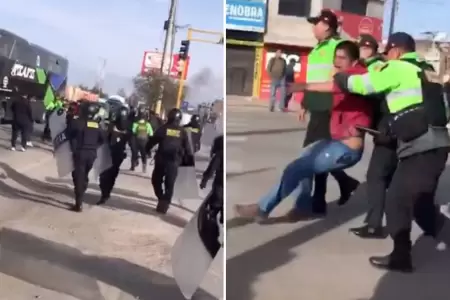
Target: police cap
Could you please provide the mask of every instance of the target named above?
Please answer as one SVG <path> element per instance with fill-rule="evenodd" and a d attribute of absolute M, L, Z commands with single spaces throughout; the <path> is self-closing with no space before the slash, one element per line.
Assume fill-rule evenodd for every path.
<path fill-rule="evenodd" d="M 379 46 L 377 41 L 372 35 L 368 34 L 361 34 L 358 40 L 358 46 L 361 47 L 368 47 L 376 51 L 378 50 L 378 46 Z"/>
<path fill-rule="evenodd" d="M 328 24 L 332 29 L 337 30 L 339 26 L 338 18 L 337 17 L 335 13 L 328 9 L 323 9 L 319 15 L 314 17 L 310 17 L 306 19 L 308 22 L 315 25 L 321 22 Z"/>
<path fill-rule="evenodd" d="M 414 38 L 410 35 L 404 32 L 396 32 L 389 36 L 384 52 L 385 54 L 394 48 L 401 48 L 406 51 L 410 52 L 414 52 L 416 49 L 416 44 Z"/>
<path fill-rule="evenodd" d="M 191 116 L 191 120 L 190 121 L 195 123 L 199 123 L 200 122 L 200 118 L 199 115 L 195 114 Z"/>

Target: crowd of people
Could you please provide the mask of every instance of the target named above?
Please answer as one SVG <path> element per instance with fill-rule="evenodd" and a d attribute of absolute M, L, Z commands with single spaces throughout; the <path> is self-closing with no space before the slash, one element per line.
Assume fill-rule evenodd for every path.
<path fill-rule="evenodd" d="M 344 205 L 360 183 L 343 171 L 357 164 L 362 156 L 367 135 L 373 135 L 374 146 L 367 173 L 366 194 L 368 199 L 369 209 L 363 226 L 349 230 L 357 236 L 366 239 L 381 239 L 390 235 L 394 244 L 392 252 L 385 256 L 372 256 L 369 261 L 373 267 L 402 272 L 413 272 L 411 231 L 413 219 L 426 235 L 441 243 L 446 218 L 435 203 L 434 198 L 439 179 L 445 167 L 450 147 L 450 138 L 446 126 L 448 122 L 448 98 L 444 96 L 443 82 L 431 65 L 419 58 L 413 37 L 403 32 L 396 32 L 389 37 L 383 52 L 379 53 L 377 40 L 369 35 L 362 35 L 358 41 L 341 40 L 337 32 L 339 24 L 336 16 L 331 10 L 322 10 L 321 15 L 307 19 L 313 26 L 313 32 L 319 44 L 309 53 L 306 82 L 286 84 L 282 76 L 285 66 L 280 50 L 269 67 L 269 71 L 280 76 L 274 77 L 272 97 L 269 109 L 273 111 L 275 104 L 276 89 L 281 88 L 280 110 L 284 107 L 286 93 L 304 92 L 299 116 L 302 121 L 308 113 L 309 117 L 303 153 L 284 168 L 279 182 L 255 204 L 235 206 L 236 214 L 263 223 L 279 203 L 292 194 L 296 198 L 294 207 L 286 216 L 289 221 L 300 221 L 327 215 L 326 184 L 328 172 L 338 181 L 341 193 L 338 205 Z M 387 233 L 382 224 L 384 213 L 386 217 Z"/>

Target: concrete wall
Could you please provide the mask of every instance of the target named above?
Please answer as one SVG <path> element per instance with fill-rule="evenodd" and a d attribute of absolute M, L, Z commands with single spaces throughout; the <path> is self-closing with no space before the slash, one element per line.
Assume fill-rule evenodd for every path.
<path fill-rule="evenodd" d="M 288 45 L 312 47 L 317 43 L 311 32 L 311 25 L 306 21 L 306 17 L 298 17 L 278 15 L 278 10 L 279 0 L 268 0 L 268 11 L 267 32 L 264 39 L 265 43 L 270 43 Z M 342 0 L 311 0 L 311 15 L 317 15 L 322 8 L 340 9 Z M 369 2 L 366 16 L 383 18 L 384 0 L 373 0 Z"/>

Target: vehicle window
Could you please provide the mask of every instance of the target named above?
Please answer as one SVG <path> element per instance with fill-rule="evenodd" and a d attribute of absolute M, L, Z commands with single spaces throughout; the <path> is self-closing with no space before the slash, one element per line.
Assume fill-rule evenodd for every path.
<path fill-rule="evenodd" d="M 19 62 L 23 64 L 30 65 L 28 66 L 34 67 L 36 66 L 36 62 L 34 56 L 34 54 L 31 48 L 28 43 L 21 41 L 16 41 L 15 48 L 16 55 L 15 59 Z"/>
<path fill-rule="evenodd" d="M 9 57 L 12 47 L 14 43 L 14 38 L 10 36 L 0 34 L 0 56 L 2 56 Z"/>

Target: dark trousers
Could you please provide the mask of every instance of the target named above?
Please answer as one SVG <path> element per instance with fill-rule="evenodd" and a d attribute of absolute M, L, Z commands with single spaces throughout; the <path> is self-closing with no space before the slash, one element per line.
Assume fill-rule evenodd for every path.
<path fill-rule="evenodd" d="M 134 144 L 132 148 L 132 159 L 131 157 L 133 167 L 136 167 L 138 164 L 139 156 L 144 166 L 145 165 L 147 164 L 147 148 L 148 139 L 140 139 L 136 137 L 132 139 Z"/>
<path fill-rule="evenodd" d="M 411 248 L 410 234 L 412 226 L 412 221 L 415 220 L 418 226 L 423 230 L 426 235 L 437 236 L 445 221 L 445 216 L 441 215 L 439 207 L 434 202 L 434 197 L 440 177 L 445 168 L 448 155 L 448 149 L 441 148 L 414 155 L 400 160 L 386 195 L 386 217 L 388 230 L 390 235 L 394 241 L 394 248 L 393 255 L 397 254 L 401 256 L 410 254 Z"/>
<path fill-rule="evenodd" d="M 101 192 L 101 197 L 104 199 L 108 199 L 110 196 L 120 171 L 120 167 L 125 157 L 123 153 L 112 153 L 112 166 L 101 174 L 99 180 L 99 185 Z"/>
<path fill-rule="evenodd" d="M 75 168 L 72 173 L 72 176 L 74 187 L 76 206 L 80 207 L 83 202 L 83 198 L 88 186 L 89 181 L 88 176 L 89 173 L 92 168 L 94 163 L 97 156 L 97 151 L 79 151 L 74 157 L 74 164 Z"/>
<path fill-rule="evenodd" d="M 51 134 L 49 124 L 49 119 L 54 110 L 47 110 L 45 113 L 45 125 L 44 130 L 42 136 L 42 140 L 51 140 Z"/>
<path fill-rule="evenodd" d="M 396 143 L 392 143 L 390 144 L 375 144 L 374 149 L 373 149 L 367 172 L 367 182 L 366 182 L 368 202 L 369 206 L 365 221 L 366 224 L 373 228 L 378 228 L 382 227 L 382 222 L 385 209 L 386 192 L 390 184 L 398 163 L 396 151 Z"/>
<path fill-rule="evenodd" d="M 158 199 L 158 205 L 163 206 L 161 211 L 166 212 L 172 200 L 174 192 L 175 183 L 178 173 L 178 169 L 179 165 L 178 162 L 164 160 L 164 159 L 155 157 L 155 163 L 151 179 L 153 188 L 156 196 Z"/>
<path fill-rule="evenodd" d="M 19 135 L 21 136 L 21 144 L 23 148 L 26 148 L 27 144 L 29 140 L 29 135 L 30 125 L 28 124 L 23 124 L 15 122 L 12 123 L 11 143 L 11 147 L 16 147 L 16 142 Z"/>
<path fill-rule="evenodd" d="M 221 246 L 219 242 L 219 238 L 220 232 L 218 224 L 218 217 L 223 218 L 223 187 L 213 187 L 213 188 L 204 201 L 201 206 L 199 210 L 198 221 L 198 231 L 201 239 L 205 247 L 210 254 L 213 259 L 219 250 Z M 224 223 L 222 218 L 221 223 Z"/>
<path fill-rule="evenodd" d="M 330 121 L 331 115 L 329 111 L 310 112 L 310 119 L 307 126 L 306 134 L 303 146 L 305 147 L 317 141 L 325 139 L 331 139 L 330 130 Z M 323 174 L 318 174 L 314 176 L 314 188 L 312 208 L 316 212 L 324 212 L 326 209 L 326 195 L 328 172 Z M 345 187 L 348 181 L 352 180 L 352 177 L 348 176 L 343 170 L 339 170 L 331 172 L 331 173 L 338 183 L 341 190 Z"/>

